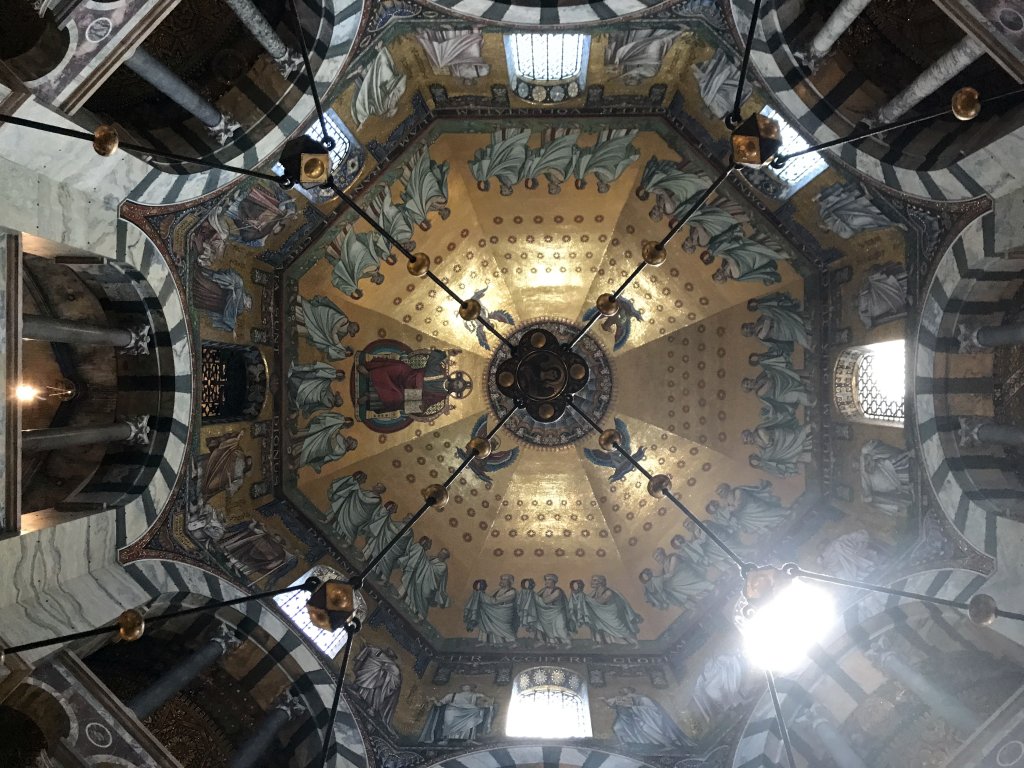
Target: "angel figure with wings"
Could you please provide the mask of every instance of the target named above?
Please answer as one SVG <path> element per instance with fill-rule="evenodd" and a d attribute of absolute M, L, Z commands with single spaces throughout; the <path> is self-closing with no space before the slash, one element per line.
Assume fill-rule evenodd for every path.
<path fill-rule="evenodd" d="M 618 450 L 607 451 L 596 449 L 584 448 L 584 456 L 593 464 L 614 470 L 608 479 L 611 484 L 622 480 L 631 472 L 635 470 L 635 466 Z M 619 418 L 615 418 L 615 428 L 621 438 L 619 444 L 623 452 L 631 455 L 632 459 L 637 462 L 642 461 L 646 456 L 644 446 L 639 447 L 636 452 L 631 452 L 631 447 L 629 433 L 625 422 Z"/>
<path fill-rule="evenodd" d="M 621 349 L 629 339 L 633 320 L 643 322 L 643 315 L 628 298 L 621 296 L 617 300 L 618 309 L 616 314 L 609 316 L 600 323 L 600 327 L 607 332 L 614 332 L 613 350 L 617 351 Z M 586 324 L 598 313 L 597 309 L 592 307 L 585 312 L 583 320 Z"/>
<path fill-rule="evenodd" d="M 515 447 L 507 450 L 498 450 L 500 443 L 496 437 L 491 439 L 492 451 L 485 459 L 475 458 L 469 463 L 468 468 L 481 480 L 486 484 L 487 489 L 490 489 L 493 483 L 493 479 L 489 473 L 506 468 L 515 462 L 519 455 L 519 448 Z M 487 425 L 487 415 L 485 414 L 477 420 L 472 431 L 473 437 L 481 437 L 485 438 L 488 432 Z M 470 455 L 461 448 L 457 448 L 456 453 L 460 461 L 465 461 Z"/>
<path fill-rule="evenodd" d="M 489 333 L 481 321 L 498 322 L 509 325 L 514 325 L 514 320 L 510 312 L 503 310 L 488 311 L 485 306 L 481 306 L 479 319 L 464 321 L 467 330 L 475 333 L 479 343 L 485 350 L 491 350 L 489 339 Z M 485 286 L 473 293 L 471 300 L 481 301 L 489 286 Z"/>

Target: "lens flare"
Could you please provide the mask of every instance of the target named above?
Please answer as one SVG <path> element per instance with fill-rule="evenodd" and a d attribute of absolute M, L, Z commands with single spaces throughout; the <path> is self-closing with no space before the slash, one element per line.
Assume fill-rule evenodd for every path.
<path fill-rule="evenodd" d="M 756 666 L 778 673 L 792 672 L 805 661 L 811 648 L 822 640 L 836 619 L 836 608 L 831 594 L 822 587 L 797 578 L 779 591 L 771 601 L 759 608 L 752 617 L 743 621 L 742 627 L 746 656 Z"/>

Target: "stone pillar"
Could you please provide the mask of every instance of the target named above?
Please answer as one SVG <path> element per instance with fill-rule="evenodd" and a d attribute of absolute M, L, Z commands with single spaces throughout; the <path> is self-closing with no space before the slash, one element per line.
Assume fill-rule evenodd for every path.
<path fill-rule="evenodd" d="M 842 0 L 834 11 L 813 39 L 807 53 L 801 57 L 807 65 L 814 65 L 827 55 L 841 35 L 846 31 L 869 4 L 872 0 Z"/>
<path fill-rule="evenodd" d="M 306 714 L 307 710 L 298 698 L 286 693 L 282 698 L 277 701 L 249 738 L 244 741 L 243 745 L 230 759 L 229 768 L 254 768 L 262 763 L 264 757 L 282 727 L 295 717 Z"/>
<path fill-rule="evenodd" d="M 34 315 L 24 315 L 23 320 L 22 338 L 81 345 L 109 346 L 124 350 L 128 354 L 148 354 L 151 330 L 148 324 L 132 328 L 111 328 L 78 323 Z"/>
<path fill-rule="evenodd" d="M 832 722 L 828 712 L 821 704 L 816 703 L 800 712 L 793 722 L 797 725 L 809 727 L 814 733 L 834 763 L 837 768 L 867 768 L 867 766 Z"/>
<path fill-rule="evenodd" d="M 902 684 L 950 725 L 966 734 L 971 734 L 979 727 L 982 721 L 977 715 L 966 707 L 954 696 L 926 678 L 885 646 L 884 642 L 876 642 L 865 654 L 870 661 L 882 671 Z"/>
<path fill-rule="evenodd" d="M 213 136 L 221 143 L 225 143 L 240 126 L 218 110 L 164 65 L 140 47 L 125 62 L 126 66 L 162 93 L 205 124 Z"/>
<path fill-rule="evenodd" d="M 144 445 L 148 444 L 149 438 L 148 415 L 127 417 L 118 423 L 102 426 L 72 427 L 63 427 L 22 431 L 22 452 L 26 454 L 100 443 L 125 442 L 132 444 Z"/>
<path fill-rule="evenodd" d="M 959 417 L 960 426 L 958 430 L 959 443 L 961 447 L 975 447 L 986 445 L 1009 447 L 1024 447 L 1024 428 L 1011 425 L 997 424 L 988 419 L 981 417 Z"/>
<path fill-rule="evenodd" d="M 126 703 L 141 721 L 157 710 L 230 650 L 237 648 L 242 642 L 235 637 L 233 630 L 222 623 L 211 639 L 197 650 L 174 666 L 154 683 Z"/>
<path fill-rule="evenodd" d="M 941 57 L 891 101 L 880 110 L 872 122 L 876 125 L 882 125 L 896 121 L 911 109 L 969 66 L 983 55 L 985 49 L 973 38 L 967 35 L 963 40 Z"/>
<path fill-rule="evenodd" d="M 983 326 L 966 322 L 958 325 L 957 334 L 961 352 L 967 353 L 984 351 L 1003 346 L 1024 345 L 1024 323 L 1020 323 L 997 326 Z"/>
<path fill-rule="evenodd" d="M 228 5 L 247 29 L 275 61 L 279 70 L 286 77 L 303 66 L 303 61 L 301 55 L 289 49 L 270 25 L 260 11 L 251 0 L 226 0 Z"/>

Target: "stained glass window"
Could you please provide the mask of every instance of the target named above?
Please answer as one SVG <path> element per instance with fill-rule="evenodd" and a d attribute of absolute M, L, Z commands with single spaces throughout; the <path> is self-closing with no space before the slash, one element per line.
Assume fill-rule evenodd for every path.
<path fill-rule="evenodd" d="M 561 81 L 577 77 L 582 71 L 586 36 L 581 34 L 547 34 L 517 33 L 508 35 L 506 39 L 515 75 L 530 81 L 541 82 Z"/>
<path fill-rule="evenodd" d="M 788 161 L 782 169 L 772 169 L 773 173 L 782 181 L 791 186 L 802 185 L 809 181 L 826 169 L 827 165 L 819 153 L 815 152 L 799 156 Z M 796 129 L 791 125 L 775 110 L 767 105 L 760 113 L 778 122 L 782 139 L 781 155 L 787 155 L 791 153 L 807 149 L 809 145 Z"/>
<path fill-rule="evenodd" d="M 332 632 L 320 628 L 314 625 L 309 616 L 306 603 L 310 595 L 305 589 L 276 596 L 274 600 L 295 626 L 319 648 L 323 653 L 332 658 L 336 656 L 344 646 L 348 637 L 347 633 L 343 628 Z M 341 574 L 327 567 L 317 566 L 306 573 L 291 586 L 303 585 L 311 576 L 325 581 L 331 579 L 345 580 Z"/>
<path fill-rule="evenodd" d="M 836 402 L 844 415 L 856 418 L 886 422 L 898 425 L 903 424 L 905 413 L 905 344 L 902 339 L 859 347 L 844 351 L 837 362 L 835 377 L 835 390 Z"/>
<path fill-rule="evenodd" d="M 537 667 L 520 672 L 514 680 L 507 720 L 506 735 L 512 737 L 539 738 L 588 738 L 593 735 L 587 698 L 586 683 L 579 674 L 570 670 L 554 667 Z"/>

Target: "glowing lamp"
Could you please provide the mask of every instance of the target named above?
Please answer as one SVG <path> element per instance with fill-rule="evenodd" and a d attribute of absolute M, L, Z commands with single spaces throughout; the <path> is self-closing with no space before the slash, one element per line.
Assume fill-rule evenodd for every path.
<path fill-rule="evenodd" d="M 332 165 L 328 142 L 320 142 L 307 135 L 288 140 L 280 156 L 280 162 L 284 170 L 284 174 L 292 183 L 297 182 L 306 188 L 312 188 L 326 184 L 331 177 Z"/>
<path fill-rule="evenodd" d="M 327 580 L 320 584 L 307 601 L 307 608 L 311 622 L 319 628 L 333 632 L 345 627 L 349 623 L 360 624 L 365 617 L 367 609 L 364 597 L 348 583 L 337 580 Z"/>
<path fill-rule="evenodd" d="M 744 121 L 734 130 L 731 139 L 734 163 L 750 167 L 762 167 L 771 161 L 781 149 L 782 143 L 780 127 L 777 122 L 762 114 L 754 114 Z"/>
<path fill-rule="evenodd" d="M 837 618 L 834 601 L 830 593 L 822 587 L 777 569 L 755 569 L 747 575 L 740 628 L 744 638 L 745 653 L 753 665 L 779 673 L 794 671 L 806 658 L 812 647 L 822 641 Z"/>
<path fill-rule="evenodd" d="M 15 396 L 18 401 L 23 402 L 32 402 L 39 398 L 40 394 L 40 390 L 36 387 L 28 384 L 20 384 L 15 387 Z"/>

